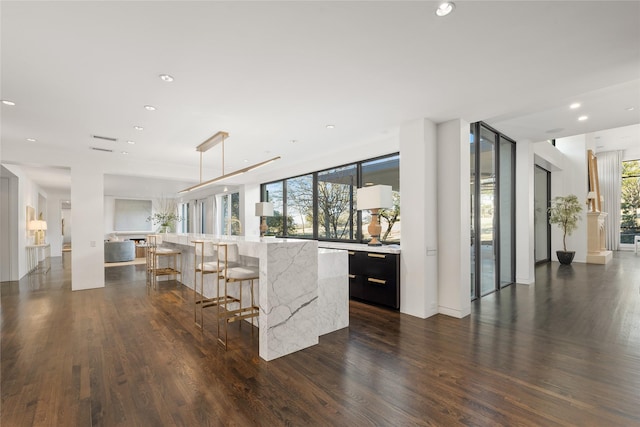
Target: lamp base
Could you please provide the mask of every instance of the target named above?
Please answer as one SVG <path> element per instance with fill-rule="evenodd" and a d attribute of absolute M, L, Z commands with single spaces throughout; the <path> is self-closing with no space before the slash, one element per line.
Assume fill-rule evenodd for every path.
<path fill-rule="evenodd" d="M 381 230 L 381 226 L 379 223 L 378 215 L 379 209 L 371 209 L 371 221 L 368 227 L 368 231 L 371 237 L 371 239 L 367 246 L 382 246 L 382 243 L 378 239 L 380 236 Z"/>
<path fill-rule="evenodd" d="M 266 221 L 266 217 L 263 216 L 262 219 L 260 227 L 260 237 L 264 237 L 264 235 L 268 229 L 268 227 Z"/>

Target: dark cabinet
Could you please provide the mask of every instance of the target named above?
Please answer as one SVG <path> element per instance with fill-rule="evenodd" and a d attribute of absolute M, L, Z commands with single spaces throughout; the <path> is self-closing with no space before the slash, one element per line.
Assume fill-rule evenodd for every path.
<path fill-rule="evenodd" d="M 349 251 L 349 275 L 350 297 L 362 301 L 385 306 L 395 309 L 399 309 L 400 301 L 400 254 L 395 254 L 359 251 Z"/>

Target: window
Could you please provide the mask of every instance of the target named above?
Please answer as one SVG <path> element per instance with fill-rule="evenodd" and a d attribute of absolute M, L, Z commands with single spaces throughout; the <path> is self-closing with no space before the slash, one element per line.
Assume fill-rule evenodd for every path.
<path fill-rule="evenodd" d="M 621 199 L 621 215 L 620 244 L 634 244 L 634 236 L 640 235 L 640 160 L 634 160 L 632 161 L 622 161 L 622 168 Z"/>
<path fill-rule="evenodd" d="M 177 229 L 177 233 L 189 233 L 189 225 L 190 221 L 189 212 L 189 203 L 178 203 L 178 215 L 182 220 L 178 222 Z"/>
<path fill-rule="evenodd" d="M 218 216 L 219 220 L 218 227 L 218 234 L 223 235 L 238 235 L 242 234 L 242 226 L 239 219 L 240 215 L 240 203 L 239 192 L 228 194 L 222 194 L 217 196 Z"/>
<path fill-rule="evenodd" d="M 399 174 L 399 154 L 387 156 L 358 162 L 262 185 L 262 201 L 271 201 L 274 205 L 274 216 L 267 219 L 268 229 L 267 234 L 290 237 L 358 242 L 369 238 L 368 233 L 363 236 L 362 229 L 367 227 L 370 220 L 369 212 L 359 213 L 356 209 L 356 193 L 358 187 L 372 183 L 392 186 L 394 207 L 381 211 L 382 236 L 380 241 L 397 243 L 400 239 L 400 197 Z"/>
<path fill-rule="evenodd" d="M 289 236 L 313 238 L 314 210 L 313 183 L 313 174 L 306 175 L 285 180 L 287 215 L 287 235 Z"/>

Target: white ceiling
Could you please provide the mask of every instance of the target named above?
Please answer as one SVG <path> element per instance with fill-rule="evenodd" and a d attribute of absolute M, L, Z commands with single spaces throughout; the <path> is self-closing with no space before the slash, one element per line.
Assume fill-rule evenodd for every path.
<path fill-rule="evenodd" d="M 13 107 L 2 105 L 2 161 L 25 164 L 37 160 L 37 166 L 64 166 L 54 154 L 98 159 L 107 175 L 127 175 L 123 182 L 130 187 L 141 177 L 158 177 L 184 187 L 197 181 L 199 157 L 194 148 L 220 129 L 231 133 L 225 147 L 225 170 L 229 172 L 280 154 L 282 160 L 229 181 L 230 185 L 277 179 L 398 150 L 397 133 L 402 122 L 425 117 L 437 122 L 460 118 L 471 122 L 483 120 L 516 140 L 537 141 L 640 124 L 640 1 L 459 1 L 453 15 L 438 19 L 434 13 L 437 2 L 422 1 L 254 2 L 152 2 L 16 2 L 0 2 L 2 47 L 1 98 L 17 102 Z M 205 153 L 205 179 L 221 174 L 221 153 L 215 149 Z M 33 177 L 45 189 L 61 183 L 41 172 Z M 113 153 L 90 153 L 90 146 L 114 149 Z M 92 135 L 118 138 L 118 142 L 98 142 Z M 167 84 L 157 77 L 166 72 L 176 79 Z M 629 144 L 640 145 L 640 136 L 632 132 Z M 571 102 L 583 103 L 579 110 L 568 110 Z M 142 107 L 149 104 L 158 108 L 151 113 Z M 590 119 L 578 123 L 577 117 L 584 114 Z"/>

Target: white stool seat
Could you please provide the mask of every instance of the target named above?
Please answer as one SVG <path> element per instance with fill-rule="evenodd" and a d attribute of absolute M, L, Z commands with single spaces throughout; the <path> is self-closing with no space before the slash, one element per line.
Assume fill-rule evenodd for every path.
<path fill-rule="evenodd" d="M 206 262 L 197 264 L 197 270 L 199 271 L 201 270 L 205 272 L 219 272 L 224 270 L 225 266 L 225 264 L 221 262 L 219 265 L 217 261 L 209 261 L 211 262 Z"/>
<path fill-rule="evenodd" d="M 257 279 L 259 276 L 259 271 L 258 267 L 248 266 L 242 266 L 238 267 L 228 268 L 226 272 L 226 278 L 230 280 L 235 280 L 240 281 L 244 280 Z"/>

